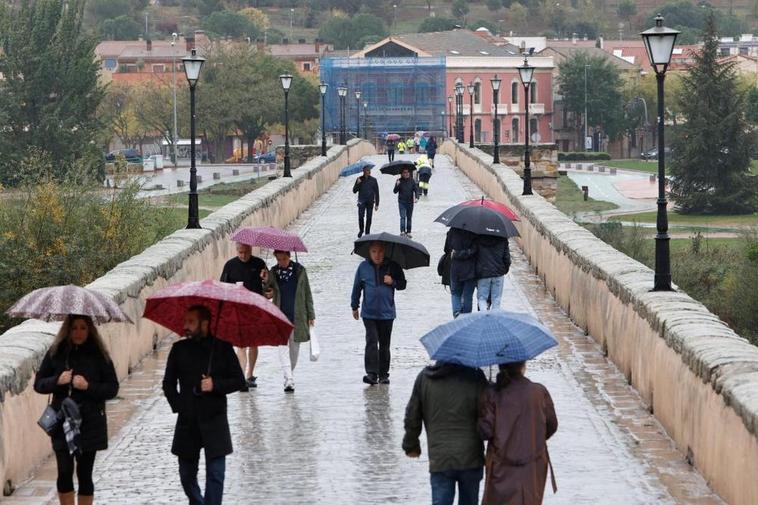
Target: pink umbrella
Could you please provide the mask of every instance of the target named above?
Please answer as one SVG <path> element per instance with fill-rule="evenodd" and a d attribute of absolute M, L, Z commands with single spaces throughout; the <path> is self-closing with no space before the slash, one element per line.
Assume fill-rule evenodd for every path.
<path fill-rule="evenodd" d="M 485 200 L 483 196 L 482 198 L 463 202 L 459 205 L 470 206 L 482 206 L 500 213 L 512 221 L 519 221 L 519 218 L 517 214 L 504 204 L 490 200 Z"/>
<path fill-rule="evenodd" d="M 248 227 L 239 229 L 232 237 L 233 241 L 245 244 L 252 246 L 275 250 L 298 252 L 307 252 L 307 249 L 301 239 L 297 235 L 272 227 L 264 227 L 252 228 Z"/>
<path fill-rule="evenodd" d="M 26 295 L 16 302 L 6 313 L 12 317 L 41 319 L 47 321 L 61 321 L 71 314 L 91 317 L 95 323 L 118 322 L 132 322 L 115 301 L 106 295 L 97 291 L 73 285 L 39 288 Z"/>
<path fill-rule="evenodd" d="M 211 333 L 216 337 L 238 347 L 262 346 L 267 345 L 275 346 L 286 345 L 294 327 L 276 305 L 265 298 L 238 285 L 211 280 L 182 283 L 168 287 L 148 298 L 143 316 L 163 326 L 180 335 L 184 335 L 184 318 L 187 311 L 192 305 L 203 305 L 210 309 L 212 315 Z"/>

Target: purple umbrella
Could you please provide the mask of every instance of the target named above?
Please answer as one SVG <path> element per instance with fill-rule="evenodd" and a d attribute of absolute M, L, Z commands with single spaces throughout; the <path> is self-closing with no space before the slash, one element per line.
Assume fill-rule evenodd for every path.
<path fill-rule="evenodd" d="M 47 321 L 57 321 L 64 320 L 69 314 L 88 316 L 96 323 L 117 322 L 132 322 L 130 318 L 122 311 L 118 304 L 109 297 L 97 291 L 73 285 L 39 288 L 28 294 L 15 303 L 6 313 L 12 317 L 40 319 Z"/>
<path fill-rule="evenodd" d="M 232 237 L 233 241 L 249 245 L 255 247 L 276 250 L 296 252 L 308 252 L 308 251 L 299 236 L 273 227 L 266 227 L 250 228 L 240 228 Z"/>

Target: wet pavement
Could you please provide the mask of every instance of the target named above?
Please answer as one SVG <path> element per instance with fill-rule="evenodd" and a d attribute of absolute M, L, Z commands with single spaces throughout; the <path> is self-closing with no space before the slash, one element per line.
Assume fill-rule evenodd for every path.
<path fill-rule="evenodd" d="M 292 225 L 312 252 L 298 257 L 308 270 L 315 299 L 321 360 L 309 362 L 307 343 L 301 350 L 301 360 L 295 373 L 296 393 L 286 396 L 275 350 L 263 347 L 257 370 L 259 387 L 249 393 L 237 393 L 229 396 L 229 416 L 236 451 L 227 459 L 226 504 L 430 504 L 428 462 L 424 453 L 419 460 L 407 459 L 401 449 L 404 409 L 417 374 L 429 360 L 418 339 L 427 331 L 451 318 L 449 295 L 440 284 L 434 267 L 442 250 L 446 229 L 433 221 L 440 212 L 459 201 L 482 194 L 441 156 L 431 182 L 430 196 L 419 203 L 414 210 L 414 239 L 424 243 L 432 254 L 432 267 L 407 271 L 408 290 L 397 293 L 398 314 L 393 335 L 391 385 L 370 387 L 363 385 L 363 325 L 352 318 L 348 299 L 358 258 L 349 254 L 357 231 L 355 198 L 351 191 L 353 177 L 341 180 Z M 528 312 L 540 318 L 559 337 L 560 345 L 529 364 L 528 377 L 546 385 L 554 399 L 560 428 L 549 444 L 559 487 L 558 494 L 546 491 L 546 504 L 614 504 L 722 503 L 688 465 L 619 371 L 603 357 L 600 347 L 564 316 L 516 246 L 512 244 L 513 266 L 507 278 L 504 300 L 506 309 Z M 179 482 L 176 460 L 169 452 L 175 418 L 159 390 L 167 349 L 166 344 L 123 384 L 119 401 L 109 404 L 112 438 L 109 450 L 99 454 L 95 469 L 96 502 L 110 504 L 186 504 Z M 0 504 L 54 504 L 54 463 L 48 461 L 34 479 Z M 391 192 L 394 178 L 376 173 L 382 188 L 382 202 L 371 231 L 399 231 L 398 205 Z"/>

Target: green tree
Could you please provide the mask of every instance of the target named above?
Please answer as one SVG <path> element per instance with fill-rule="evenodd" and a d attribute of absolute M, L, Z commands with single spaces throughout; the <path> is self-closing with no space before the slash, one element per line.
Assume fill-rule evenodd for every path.
<path fill-rule="evenodd" d="M 104 92 L 98 81 L 98 67 L 94 53 L 96 40 L 84 32 L 81 23 L 84 5 L 83 0 L 72 0 L 65 6 L 57 0 L 23 0 L 18 8 L 4 4 L 0 5 L 0 43 L 3 49 L 0 59 L 0 117 L 3 121 L 3 127 L 0 131 L 0 182 L 11 183 L 18 163 L 34 149 L 46 152 L 55 160 L 56 175 L 62 177 L 76 163 L 82 164 L 94 173 L 102 174 L 103 162 L 102 154 L 94 141 L 100 133 L 97 111 Z"/>
<path fill-rule="evenodd" d="M 128 16 L 123 15 L 112 19 L 106 19 L 102 24 L 100 30 L 103 38 L 110 40 L 134 40 L 143 34 L 143 26 Z"/>
<path fill-rule="evenodd" d="M 486 4 L 489 10 L 495 12 L 493 11 L 497 11 L 503 7 L 503 3 L 502 0 L 486 0 Z"/>
<path fill-rule="evenodd" d="M 509 22 L 513 26 L 526 27 L 528 22 L 528 10 L 525 6 L 518 2 L 513 2 L 509 7 L 506 13 L 506 17 Z"/>
<path fill-rule="evenodd" d="M 451 18 L 441 17 L 428 17 L 430 18 L 425 18 L 418 28 L 418 33 L 425 33 L 445 31 L 449 31 L 455 29 L 459 24 L 457 20 Z"/>
<path fill-rule="evenodd" d="M 148 135 L 150 127 L 144 123 L 138 115 L 143 106 L 135 89 L 131 85 L 120 83 L 111 83 L 108 87 L 98 114 L 103 125 L 110 128 L 110 132 L 118 138 L 125 147 L 139 148 L 142 152 L 142 146 Z"/>
<path fill-rule="evenodd" d="M 453 17 L 459 19 L 464 20 L 469 12 L 468 2 L 465 0 L 454 0 L 452 4 L 451 11 Z"/>
<path fill-rule="evenodd" d="M 501 32 L 501 28 L 498 23 L 490 20 L 485 20 L 481 19 L 474 22 L 469 23 L 469 28 L 472 30 L 476 30 L 479 28 L 483 27 L 490 31 L 490 33 L 495 34 L 495 35 Z"/>
<path fill-rule="evenodd" d="M 758 206 L 758 186 L 754 177 L 749 175 L 752 139 L 745 116 L 745 96 L 739 89 L 733 63 L 718 62 L 718 47 L 719 43 L 714 16 L 708 16 L 702 49 L 694 56 L 695 61 L 690 70 L 682 79 L 683 88 L 680 103 L 684 120 L 678 128 L 672 147 L 671 172 L 673 176 L 671 187 L 671 195 L 680 211 L 686 213 L 742 213 L 753 212 Z"/>
<path fill-rule="evenodd" d="M 104 21 L 108 19 L 112 19 L 121 16 L 128 16 L 134 12 L 136 6 L 129 0 L 88 0 L 86 8 L 86 16 L 89 21 L 96 24 Z"/>
<path fill-rule="evenodd" d="M 228 36 L 236 38 L 245 37 L 257 38 L 261 33 L 257 26 L 247 16 L 229 11 L 225 10 L 214 12 L 207 17 L 203 24 L 204 29 L 214 34 L 222 36 Z"/>
<path fill-rule="evenodd" d="M 749 90 L 747 96 L 747 100 L 746 117 L 749 122 L 754 125 L 758 125 L 758 86 L 752 86 Z"/>
<path fill-rule="evenodd" d="M 623 0 L 618 4 L 617 11 L 618 17 L 628 23 L 630 31 L 632 30 L 632 18 L 637 15 L 637 3 L 633 0 Z"/>
<path fill-rule="evenodd" d="M 622 88 L 622 83 L 618 68 L 602 56 L 592 56 L 584 52 L 578 52 L 559 65 L 559 73 L 558 82 L 560 94 L 568 111 L 573 112 L 577 120 L 578 140 L 582 140 L 583 135 L 582 120 L 585 108 L 585 66 L 587 74 L 587 98 L 586 103 L 589 127 L 600 127 L 610 139 L 616 139 L 623 133 L 624 125 L 624 118 Z"/>
<path fill-rule="evenodd" d="M 336 49 L 357 48 L 363 47 L 360 42 L 368 37 L 379 39 L 386 37 L 388 33 L 385 23 L 381 18 L 371 14 L 360 14 L 352 18 L 340 17 L 333 17 L 326 21 L 321 27 L 319 31 L 319 38 L 334 45 Z"/>

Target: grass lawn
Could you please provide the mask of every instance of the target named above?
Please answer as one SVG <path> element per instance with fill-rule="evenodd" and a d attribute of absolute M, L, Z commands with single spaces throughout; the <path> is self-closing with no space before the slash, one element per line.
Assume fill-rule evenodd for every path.
<path fill-rule="evenodd" d="M 657 173 L 657 161 L 648 161 L 627 159 L 629 160 L 619 160 L 599 161 L 598 164 L 622 169 L 636 170 L 649 173 Z"/>
<path fill-rule="evenodd" d="M 269 180 L 266 178 L 262 178 L 258 180 L 253 180 L 234 183 L 221 183 L 199 191 L 199 204 L 201 217 L 205 217 L 212 211 L 220 208 L 259 188 Z M 168 201 L 172 207 L 179 206 L 186 208 L 187 204 L 187 193 L 171 195 Z"/>
<path fill-rule="evenodd" d="M 685 215 L 669 211 L 668 218 L 670 224 L 709 227 L 743 227 L 758 226 L 758 213 L 743 215 Z M 656 222 L 656 211 L 642 213 L 613 216 L 609 219 L 620 221 L 633 221 L 645 223 L 652 223 Z"/>
<path fill-rule="evenodd" d="M 582 190 L 567 176 L 560 176 L 558 179 L 558 189 L 555 204 L 557 208 L 567 215 L 572 215 L 578 212 L 591 212 L 611 210 L 618 207 L 613 203 L 596 200 L 590 198 L 584 202 Z"/>
<path fill-rule="evenodd" d="M 704 234 L 701 245 L 701 249 L 705 250 L 717 248 L 722 248 L 738 252 L 743 250 L 745 246 L 745 241 L 741 238 L 708 238 Z M 691 251 L 692 239 L 670 239 L 670 248 L 673 253 Z"/>
<path fill-rule="evenodd" d="M 751 170 L 752 174 L 758 176 L 758 160 L 752 160 L 751 163 Z"/>

